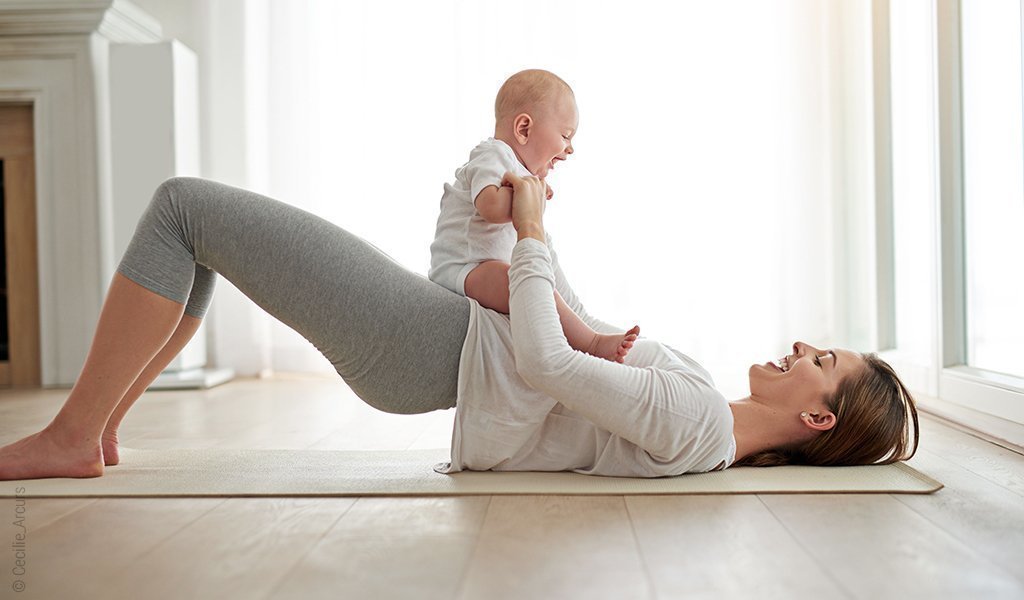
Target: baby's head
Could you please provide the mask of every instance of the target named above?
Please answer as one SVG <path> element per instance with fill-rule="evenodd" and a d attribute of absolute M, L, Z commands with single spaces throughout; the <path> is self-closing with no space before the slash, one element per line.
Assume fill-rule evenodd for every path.
<path fill-rule="evenodd" d="M 522 71 L 510 77 L 500 88 L 495 103 L 495 138 L 504 141 L 513 149 L 520 161 L 535 176 L 545 178 L 556 162 L 565 159 L 573 153 L 572 140 L 578 126 L 578 113 L 572 89 L 561 79 L 548 71 L 532 69 Z"/>

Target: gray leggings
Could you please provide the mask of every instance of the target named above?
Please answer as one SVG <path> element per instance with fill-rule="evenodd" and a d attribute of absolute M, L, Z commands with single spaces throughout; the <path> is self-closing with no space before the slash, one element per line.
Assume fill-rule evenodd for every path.
<path fill-rule="evenodd" d="M 209 306 L 218 272 L 263 309 L 308 339 L 329 361 L 352 390 L 369 405 L 388 413 L 413 414 L 455 407 L 459 361 L 468 326 L 470 301 L 408 270 L 368 242 L 309 212 L 251 192 L 202 179 L 174 178 L 161 184 L 141 219 L 117 271 L 159 295 L 186 305 L 185 314 L 201 318 Z"/>

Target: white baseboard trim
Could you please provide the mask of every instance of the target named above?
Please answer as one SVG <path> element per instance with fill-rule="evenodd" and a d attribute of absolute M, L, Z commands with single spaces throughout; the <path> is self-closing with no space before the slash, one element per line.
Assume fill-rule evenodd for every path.
<path fill-rule="evenodd" d="M 174 372 L 162 372 L 147 389 L 152 390 L 207 389 L 231 380 L 234 376 L 234 371 L 230 369 L 197 368 Z"/>
<path fill-rule="evenodd" d="M 1017 453 L 1024 455 L 1024 425 L 965 407 L 942 399 L 921 395 L 914 395 L 919 412 L 924 412 L 959 430 Z"/>

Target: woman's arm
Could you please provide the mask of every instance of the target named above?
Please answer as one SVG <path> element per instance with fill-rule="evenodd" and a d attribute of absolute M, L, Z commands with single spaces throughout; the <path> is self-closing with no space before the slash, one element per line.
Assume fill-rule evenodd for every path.
<path fill-rule="evenodd" d="M 597 358 L 572 349 L 563 335 L 554 299 L 555 276 L 543 229 L 540 194 L 542 189 L 533 180 L 506 175 L 515 187 L 513 203 L 513 222 L 519 233 L 519 241 L 513 250 L 510 271 L 510 317 L 517 373 L 531 385 L 602 428 L 631 442 L 661 460 L 670 460 L 685 451 L 692 442 L 693 425 L 703 420 L 705 390 L 700 382 L 665 370 L 634 367 Z"/>
<path fill-rule="evenodd" d="M 526 382 L 600 427 L 637 445 L 659 460 L 670 461 L 686 451 L 696 440 L 694 427 L 708 419 L 707 388 L 702 382 L 671 371 L 650 367 L 641 368 L 613 362 L 572 350 L 562 333 L 553 295 L 554 279 L 547 247 L 536 239 L 524 238 L 513 250 L 510 272 L 510 318 L 517 371 Z"/>

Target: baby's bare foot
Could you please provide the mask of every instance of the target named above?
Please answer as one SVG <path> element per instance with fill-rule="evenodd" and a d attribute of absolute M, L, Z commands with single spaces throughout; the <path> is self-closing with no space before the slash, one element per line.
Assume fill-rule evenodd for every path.
<path fill-rule="evenodd" d="M 614 362 L 623 363 L 625 358 L 638 336 L 640 330 L 639 326 L 635 326 L 623 334 L 596 334 L 587 353 L 597 357 L 606 359 Z"/>
<path fill-rule="evenodd" d="M 52 477 L 96 477 L 103 474 L 103 459 L 99 444 L 77 447 L 67 444 L 49 430 L 45 429 L 37 433 L 0 448 L 0 480 L 30 479 Z"/>
<path fill-rule="evenodd" d="M 110 466 L 119 464 L 119 447 L 117 432 L 105 432 L 101 435 L 101 445 L 103 460 L 105 466 Z"/>

